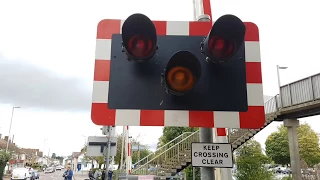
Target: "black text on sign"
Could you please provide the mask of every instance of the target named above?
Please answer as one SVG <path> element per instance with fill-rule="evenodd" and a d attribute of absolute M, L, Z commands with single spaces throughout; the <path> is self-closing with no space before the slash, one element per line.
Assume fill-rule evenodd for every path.
<path fill-rule="evenodd" d="M 201 167 L 218 167 L 231 168 L 232 166 L 232 155 L 231 144 L 221 143 L 192 143 L 192 166 Z"/>

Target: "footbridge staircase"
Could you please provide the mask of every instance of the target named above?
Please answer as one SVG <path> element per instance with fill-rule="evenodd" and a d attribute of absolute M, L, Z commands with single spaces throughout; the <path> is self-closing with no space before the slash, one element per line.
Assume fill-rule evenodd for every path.
<path fill-rule="evenodd" d="M 277 95 L 269 99 L 265 104 L 266 121 L 264 126 L 259 129 L 228 129 L 228 137 L 229 141 L 232 145 L 233 150 L 235 150 L 267 126 L 274 121 L 281 121 L 285 119 L 301 118 L 320 114 L 320 73 L 286 85 L 285 85 L 280 88 L 280 92 L 281 96 Z M 153 153 L 134 164 L 134 168 L 130 174 L 166 176 L 173 176 L 175 175 L 191 164 L 191 142 L 199 142 L 199 131 L 195 132 L 186 132 L 182 134 L 158 149 Z"/>

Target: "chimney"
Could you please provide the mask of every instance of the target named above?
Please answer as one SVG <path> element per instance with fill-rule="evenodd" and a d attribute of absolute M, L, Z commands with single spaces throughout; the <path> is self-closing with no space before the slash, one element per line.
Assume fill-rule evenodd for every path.
<path fill-rule="evenodd" d="M 0 139 L 2 139 L 2 134 L 0 134 Z"/>
<path fill-rule="evenodd" d="M 15 142 L 14 141 L 14 134 L 12 137 L 11 143 Z"/>
<path fill-rule="evenodd" d="M 4 139 L 6 141 L 8 141 L 8 136 L 5 136 Z"/>

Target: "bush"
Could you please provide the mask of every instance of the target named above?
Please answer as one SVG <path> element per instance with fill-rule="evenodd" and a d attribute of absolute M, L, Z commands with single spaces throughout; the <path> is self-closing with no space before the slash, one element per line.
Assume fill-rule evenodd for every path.
<path fill-rule="evenodd" d="M 284 177 L 280 180 L 292 180 L 292 177 L 290 176 L 288 177 Z"/>
<path fill-rule="evenodd" d="M 96 170 L 102 170 L 99 168 L 93 168 L 93 174 L 95 174 Z"/>
<path fill-rule="evenodd" d="M 184 171 L 186 174 L 186 179 L 188 180 L 192 180 L 193 178 L 193 168 L 191 165 L 189 166 L 187 168 L 186 167 Z M 201 178 L 201 174 L 200 169 L 201 168 L 197 167 L 195 169 L 195 178 L 196 180 L 200 180 Z"/>
<path fill-rule="evenodd" d="M 40 164 L 36 163 L 32 165 L 32 168 L 35 169 L 40 169 Z"/>
<path fill-rule="evenodd" d="M 0 151 L 0 179 L 3 179 L 3 176 L 7 162 L 10 160 L 11 156 L 11 154 L 9 153 L 3 152 L 5 151 Z"/>
<path fill-rule="evenodd" d="M 270 180 L 274 179 L 274 177 L 273 173 L 268 171 L 263 165 L 260 160 L 253 157 L 246 157 L 242 158 L 239 158 L 237 161 L 237 171 L 236 176 L 238 180 Z"/>

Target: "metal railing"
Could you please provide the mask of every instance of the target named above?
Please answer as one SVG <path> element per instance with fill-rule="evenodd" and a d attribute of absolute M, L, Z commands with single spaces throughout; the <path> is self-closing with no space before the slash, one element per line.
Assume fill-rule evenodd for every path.
<path fill-rule="evenodd" d="M 265 102 L 264 106 L 265 110 L 265 114 L 268 114 L 273 113 L 278 111 L 280 106 L 279 105 L 280 103 L 279 98 L 279 94 L 277 94 L 277 95 L 273 97 L 266 102 Z"/>
<path fill-rule="evenodd" d="M 171 146 L 165 150 L 157 154 L 157 152 L 155 155 L 152 159 L 142 165 L 138 166 L 134 169 L 132 170 L 132 174 L 136 174 L 145 175 L 149 174 L 156 175 L 164 175 L 167 173 L 171 173 L 173 169 L 177 169 L 177 167 L 181 166 L 181 163 L 186 163 L 186 159 L 190 158 L 191 160 L 191 155 L 189 151 L 191 150 L 191 143 L 194 142 L 199 142 L 199 131 L 198 131 L 190 133 L 183 139 L 176 143 Z"/>
<path fill-rule="evenodd" d="M 150 161 L 148 160 L 150 160 L 159 154 L 165 151 L 171 147 L 175 144 L 179 143 L 179 142 L 193 133 L 194 132 L 185 132 L 183 133 L 177 137 L 167 143 L 159 148 L 158 147 L 156 151 L 151 153 L 147 156 L 143 158 L 134 164 L 133 165 L 134 167 L 145 164 L 146 163 Z"/>
<path fill-rule="evenodd" d="M 314 101 L 320 99 L 320 73 L 315 75 L 299 80 L 281 87 L 282 105 L 281 107 L 281 103 L 279 94 L 269 99 L 265 104 L 265 108 L 266 120 L 268 120 L 268 115 L 271 115 L 277 112 L 282 108 L 309 102 Z M 260 130 L 254 129 L 246 129 L 230 128 L 228 138 L 230 143 L 232 143 L 243 140 L 243 137 L 249 136 L 251 134 L 255 134 Z"/>
<path fill-rule="evenodd" d="M 278 111 L 281 108 L 288 107 L 317 100 L 319 100 L 320 98 L 320 73 L 317 74 L 303 79 L 299 80 L 283 86 L 282 85 L 280 89 L 281 91 L 281 97 L 278 94 L 270 99 L 265 103 L 265 114 L 273 113 Z"/>
<path fill-rule="evenodd" d="M 320 99 L 320 73 L 314 75 L 291 83 L 283 86 L 282 85 L 280 89 L 281 93 L 281 97 L 282 107 L 287 107 L 304 103 Z"/>

